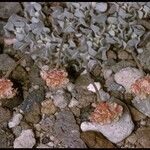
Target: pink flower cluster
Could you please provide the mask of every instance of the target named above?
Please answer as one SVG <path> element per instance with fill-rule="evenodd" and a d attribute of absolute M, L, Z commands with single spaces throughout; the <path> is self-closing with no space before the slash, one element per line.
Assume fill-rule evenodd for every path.
<path fill-rule="evenodd" d="M 57 89 L 65 86 L 69 81 L 70 80 L 66 77 L 68 76 L 67 72 L 65 72 L 65 71 L 61 69 L 57 70 L 58 69 L 51 69 L 53 70 L 45 71 L 47 70 L 42 70 L 40 73 L 40 74 L 42 78 L 42 79 L 46 81 L 46 85 L 51 88 L 53 89 Z"/>
<path fill-rule="evenodd" d="M 16 95 L 16 91 L 18 91 L 12 88 L 13 84 L 9 79 L 2 79 L 4 78 L 0 79 L 0 99 L 4 99 L 7 98 L 8 99 L 13 97 Z"/>
<path fill-rule="evenodd" d="M 150 76 L 148 75 L 144 77 L 136 80 L 135 83 L 134 82 L 131 86 L 131 91 L 136 95 L 140 96 L 142 98 L 146 98 L 149 94 L 150 96 Z"/>
<path fill-rule="evenodd" d="M 98 104 L 95 109 L 94 112 L 92 112 L 89 118 L 91 122 L 93 122 L 101 124 L 101 125 L 108 124 L 112 123 L 114 121 L 118 121 L 123 112 L 123 107 L 115 102 L 102 102 Z"/>

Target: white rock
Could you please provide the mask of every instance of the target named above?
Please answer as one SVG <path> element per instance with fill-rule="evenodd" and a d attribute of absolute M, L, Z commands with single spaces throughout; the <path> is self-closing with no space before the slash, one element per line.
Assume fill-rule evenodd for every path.
<path fill-rule="evenodd" d="M 114 78 L 117 83 L 121 85 L 125 88 L 127 92 L 130 92 L 130 88 L 133 83 L 138 79 L 142 77 L 143 75 L 138 69 L 130 67 L 127 67 L 122 69 L 114 75 Z"/>
<path fill-rule="evenodd" d="M 90 83 L 87 87 L 88 90 L 93 92 L 97 92 L 96 91 L 93 85 L 91 84 Z M 101 86 L 99 82 L 94 82 L 98 90 L 102 87 Z"/>
<path fill-rule="evenodd" d="M 77 106 L 79 103 L 75 98 L 72 98 L 68 106 L 69 108 Z"/>
<path fill-rule="evenodd" d="M 80 127 L 81 127 L 82 132 L 83 131 L 94 131 L 102 133 L 107 139 L 114 143 L 116 143 L 120 142 L 130 135 L 134 128 L 134 126 L 133 122 L 131 118 L 131 116 L 127 107 L 125 104 L 117 100 L 116 102 L 120 103 L 123 107 L 124 108 L 124 112 L 122 116 L 118 121 L 119 122 L 115 122 L 107 125 L 101 125 L 97 123 L 86 122 L 82 122 Z"/>
<path fill-rule="evenodd" d="M 54 105 L 60 108 L 65 108 L 68 104 L 69 100 L 68 102 L 68 98 L 65 94 L 63 90 L 58 90 L 55 94 L 50 97 L 53 99 Z"/>
<path fill-rule="evenodd" d="M 17 148 L 31 148 L 35 145 L 36 141 L 35 142 L 34 134 L 32 130 L 33 129 L 28 129 L 26 130 L 22 130 L 21 135 L 17 138 L 16 138 L 14 142 L 14 146 L 12 147 Z"/>
<path fill-rule="evenodd" d="M 108 6 L 107 3 L 100 2 L 102 3 L 97 3 L 95 9 L 97 12 L 105 12 L 106 11 Z"/>
<path fill-rule="evenodd" d="M 75 85 L 73 83 L 69 82 L 67 85 L 67 90 L 70 92 L 74 89 Z"/>
<path fill-rule="evenodd" d="M 8 124 L 9 128 L 12 128 L 20 124 L 21 120 L 23 117 L 19 112 L 18 114 L 14 114 L 12 119 L 11 120 Z"/>

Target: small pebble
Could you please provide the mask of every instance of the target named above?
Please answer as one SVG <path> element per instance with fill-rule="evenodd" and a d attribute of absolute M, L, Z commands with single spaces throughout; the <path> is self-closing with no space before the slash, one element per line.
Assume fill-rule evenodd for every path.
<path fill-rule="evenodd" d="M 95 9 L 96 11 L 100 13 L 101 12 L 105 12 L 106 11 L 108 6 L 107 3 L 100 2 L 102 3 L 97 3 Z"/>
<path fill-rule="evenodd" d="M 117 56 L 115 52 L 111 50 L 110 49 L 107 53 L 108 60 L 109 59 L 117 59 Z"/>
<path fill-rule="evenodd" d="M 128 59 L 128 55 L 129 56 L 127 52 L 125 51 L 119 51 L 118 54 L 118 58 L 123 60 Z"/>
<path fill-rule="evenodd" d="M 140 124 L 144 126 L 146 125 L 146 121 L 142 120 L 141 120 Z"/>

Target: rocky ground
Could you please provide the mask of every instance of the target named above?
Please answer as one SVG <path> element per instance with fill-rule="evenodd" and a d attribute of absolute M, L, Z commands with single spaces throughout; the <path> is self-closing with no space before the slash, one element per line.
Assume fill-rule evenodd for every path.
<path fill-rule="evenodd" d="M 9 77 L 13 82 L 16 89 L 17 87 L 17 95 L 12 98 L 0 100 L 0 148 L 33 148 L 110 148 L 150 148 L 150 97 L 148 96 L 145 101 L 142 101 L 134 94 L 129 91 L 128 85 L 136 79 L 143 76 L 143 71 L 147 76 L 150 72 L 150 52 L 149 33 L 150 25 L 148 21 L 150 14 L 150 2 L 110 3 L 86 3 L 86 5 L 82 3 L 46 3 L 44 2 L 38 3 L 0 2 L 0 45 L 0 74 L 2 78 L 22 56 L 23 54 L 27 53 L 23 60 L 14 68 Z M 88 116 L 93 110 L 92 104 L 97 100 L 96 94 L 90 86 L 91 82 L 88 77 L 85 67 L 81 58 L 85 59 L 88 58 L 91 76 L 96 83 L 99 83 L 99 90 L 101 101 L 107 101 L 116 99 L 122 102 L 125 109 L 129 109 L 127 114 L 131 123 L 130 127 L 132 132 L 128 133 L 121 132 L 117 133 L 118 138 L 123 137 L 123 141 L 113 142 L 113 137 L 108 137 L 106 133 L 115 131 L 108 129 L 102 129 L 95 131 L 92 126 L 88 127 L 90 130 L 84 131 L 80 125 L 88 120 Z M 51 68 L 55 66 L 57 59 L 57 55 L 63 38 L 65 39 L 63 49 L 61 64 L 68 73 L 69 82 L 65 87 L 55 91 L 49 89 L 41 77 L 40 72 L 43 66 Z M 121 127 L 118 124 L 118 131 L 122 130 L 125 131 L 126 122 L 120 121 Z M 85 40 L 83 35 L 87 35 L 88 40 L 87 44 L 90 52 L 87 55 Z M 135 52 L 128 51 L 131 47 L 135 49 Z M 120 27 L 115 23 L 118 18 Z M 119 9 L 119 15 L 115 14 Z M 89 6 L 91 9 L 90 13 L 88 10 Z M 124 28 L 122 24 L 127 24 Z M 62 36 L 65 32 L 66 37 Z M 124 72 L 121 70 L 127 68 Z M 106 24 L 102 24 L 103 20 Z M 65 23 L 64 18 L 67 18 Z M 15 42 L 12 41 L 15 37 Z M 105 28 L 104 32 L 101 30 Z"/>

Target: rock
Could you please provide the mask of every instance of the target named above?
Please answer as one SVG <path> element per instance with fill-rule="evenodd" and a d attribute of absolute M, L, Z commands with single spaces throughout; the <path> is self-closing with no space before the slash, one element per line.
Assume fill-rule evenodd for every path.
<path fill-rule="evenodd" d="M 8 109 L 1 107 L 0 108 L 0 127 L 3 126 L 3 123 L 8 122 L 11 118 L 11 113 Z"/>
<path fill-rule="evenodd" d="M 116 122 L 106 125 L 101 125 L 96 123 L 86 122 L 82 122 L 80 127 L 81 127 L 82 132 L 83 131 L 91 131 L 89 130 L 94 131 L 101 132 L 107 139 L 114 143 L 116 143 L 120 142 L 130 135 L 134 128 L 134 124 L 133 123 L 128 109 L 126 105 L 120 101 L 116 100 L 115 100 L 116 102 L 121 104 L 123 106 L 124 112 L 121 118 Z"/>
<path fill-rule="evenodd" d="M 14 146 L 12 147 L 17 148 L 31 148 L 35 145 L 36 141 L 34 137 L 34 134 L 32 130 L 30 129 L 26 130 L 22 130 L 22 131 L 19 137 L 15 139 L 14 144 Z"/>
<path fill-rule="evenodd" d="M 81 75 L 76 79 L 75 84 L 77 86 L 84 87 L 82 88 L 87 88 L 87 87 L 90 83 L 89 78 L 88 80 L 88 75 L 86 74 L 82 74 L 84 75 Z"/>
<path fill-rule="evenodd" d="M 54 125 L 54 136 L 60 141 L 58 142 L 63 144 L 65 148 L 86 148 L 86 146 L 80 137 L 79 127 L 76 123 L 76 121 L 73 115 L 70 111 L 63 111 L 59 112 L 56 116 L 56 121 Z"/>
<path fill-rule="evenodd" d="M 150 117 L 150 96 L 145 99 L 140 99 L 137 95 L 132 101 L 132 103 L 134 106 L 135 107 L 141 112 L 147 116 Z"/>
<path fill-rule="evenodd" d="M 71 96 L 68 92 L 67 94 L 64 90 L 57 90 L 59 91 L 55 91 L 57 92 L 53 94 L 51 98 L 53 99 L 54 105 L 60 108 L 64 108 L 68 105 L 71 98 Z"/>
<path fill-rule="evenodd" d="M 0 70 L 5 71 L 9 70 L 14 64 L 15 66 L 15 61 L 10 57 L 6 54 L 1 54 L 0 57 Z"/>
<path fill-rule="evenodd" d="M 128 68 L 124 68 L 122 69 L 114 75 L 114 78 L 117 83 L 121 85 L 125 88 L 127 92 L 131 92 L 130 90 L 131 86 L 135 81 L 143 76 L 143 75 L 139 70 L 135 68 L 127 67 Z"/>
<path fill-rule="evenodd" d="M 40 131 L 41 130 L 47 133 L 48 133 L 49 136 L 51 136 L 53 132 L 53 127 L 55 122 L 55 118 L 54 115 L 49 115 L 51 116 L 47 116 L 43 118 L 42 119 L 37 125 L 36 123 L 36 130 Z"/>
<path fill-rule="evenodd" d="M 80 115 L 80 109 L 77 107 L 72 107 L 71 110 L 76 117 L 79 117 Z"/>
<path fill-rule="evenodd" d="M 94 84 L 89 84 L 87 87 L 88 90 L 93 92 L 96 93 L 96 91 L 93 85 Z M 98 90 L 100 90 L 101 86 L 102 85 L 98 82 L 94 82 L 94 83 Z"/>
<path fill-rule="evenodd" d="M 150 131 L 150 128 L 148 127 L 143 127 L 141 128 L 140 128 L 129 136 L 126 140 L 126 142 L 128 142 L 134 144 L 136 148 L 141 148 L 139 147 L 144 148 L 149 148 L 150 146 L 150 141 L 149 143 L 150 139 L 150 133 L 149 135 Z"/>
<path fill-rule="evenodd" d="M 76 95 L 75 96 L 77 97 L 74 97 L 78 100 L 79 104 L 78 107 L 80 108 L 88 106 L 89 104 L 94 102 L 95 100 L 96 102 L 96 94 L 87 90 L 88 89 L 84 89 L 80 87 L 76 87 Z"/>
<path fill-rule="evenodd" d="M 115 148 L 115 146 L 102 135 L 102 134 L 91 131 L 86 131 L 88 132 L 82 132 L 81 135 L 82 140 L 84 141 L 89 148 Z"/>
<path fill-rule="evenodd" d="M 34 102 L 31 110 L 27 112 L 25 112 L 24 117 L 27 122 L 34 124 L 38 123 L 41 119 L 41 109 L 39 103 Z"/>
<path fill-rule="evenodd" d="M 69 82 L 67 85 L 67 90 L 70 92 L 72 92 L 75 86 L 73 83 Z"/>
<path fill-rule="evenodd" d="M 124 60 L 128 59 L 129 56 L 127 52 L 123 50 L 119 51 L 118 52 L 118 58 Z"/>
<path fill-rule="evenodd" d="M 22 10 L 20 5 L 19 2 L 1 2 L 0 5 L 0 18 L 7 19 L 14 13 L 14 14 L 18 13 Z"/>
<path fill-rule="evenodd" d="M 79 102 L 74 98 L 72 98 L 68 106 L 70 108 L 77 106 L 78 106 Z"/>
<path fill-rule="evenodd" d="M 4 131 L 1 127 L 0 130 L 0 140 L 1 138 L 0 143 L 0 148 L 13 148 L 14 135 L 10 132 L 8 131 Z"/>
<path fill-rule="evenodd" d="M 134 121 L 139 121 L 146 118 L 147 117 L 133 107 L 129 105 L 129 110 L 130 108 L 131 115 Z"/>
<path fill-rule="evenodd" d="M 19 105 L 20 109 L 24 112 L 27 112 L 31 110 L 34 102 L 39 103 L 44 100 L 44 89 L 41 85 L 39 89 L 35 89 L 30 93 L 28 93 L 26 97 L 24 96 L 25 97 L 24 100 L 20 106 Z"/>
<path fill-rule="evenodd" d="M 105 12 L 107 9 L 108 8 L 107 3 L 99 2 L 101 3 L 97 3 L 95 9 L 97 12 L 102 13 L 100 12 Z"/>
<path fill-rule="evenodd" d="M 127 144 L 127 141 L 133 144 L 135 144 L 137 140 L 138 137 L 137 137 L 135 133 L 133 133 L 128 137 L 127 138 L 125 141 Z"/>
<path fill-rule="evenodd" d="M 29 78 L 30 82 L 34 85 L 39 85 L 43 87 L 44 87 L 44 83 L 45 84 L 41 77 L 38 75 L 40 74 L 39 69 L 37 65 L 32 65 L 34 66 L 30 66 L 31 68 L 29 72 Z"/>
<path fill-rule="evenodd" d="M 107 53 L 108 60 L 109 59 L 117 59 L 117 56 L 115 52 L 111 50 L 110 49 Z"/>
<path fill-rule="evenodd" d="M 45 114 L 50 115 L 55 114 L 55 113 L 57 110 L 56 106 L 54 105 L 52 100 L 50 99 L 46 100 L 45 100 L 40 104 L 42 105 L 41 110 L 42 114 Z"/>
<path fill-rule="evenodd" d="M 22 118 L 23 118 L 22 114 L 18 113 L 16 114 L 14 114 L 12 120 L 11 118 L 11 122 L 10 120 L 8 124 L 9 128 L 12 128 L 20 124 Z"/>

